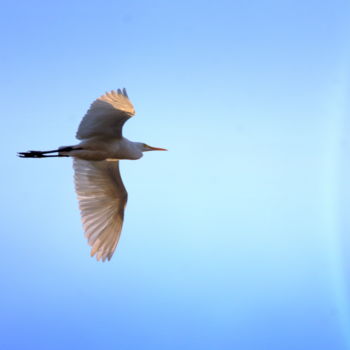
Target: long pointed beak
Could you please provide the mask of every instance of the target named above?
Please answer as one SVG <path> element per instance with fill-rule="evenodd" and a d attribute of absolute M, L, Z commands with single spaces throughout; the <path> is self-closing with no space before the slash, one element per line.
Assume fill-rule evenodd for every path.
<path fill-rule="evenodd" d="M 149 149 L 155 151 L 169 151 L 167 149 L 154 147 L 149 146 Z"/>

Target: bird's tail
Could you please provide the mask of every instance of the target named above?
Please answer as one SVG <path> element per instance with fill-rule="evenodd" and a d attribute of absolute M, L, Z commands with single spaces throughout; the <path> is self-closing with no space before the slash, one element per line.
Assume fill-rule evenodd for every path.
<path fill-rule="evenodd" d="M 78 149 L 70 146 L 68 147 L 60 147 L 59 149 L 47 151 L 37 151 L 19 152 L 18 155 L 19 157 L 26 158 L 36 158 L 55 157 L 69 157 L 68 153 L 67 155 L 66 153 L 72 151 L 72 150 L 76 150 Z M 61 152 L 66 152 L 64 153 L 66 154 L 61 154 Z"/>

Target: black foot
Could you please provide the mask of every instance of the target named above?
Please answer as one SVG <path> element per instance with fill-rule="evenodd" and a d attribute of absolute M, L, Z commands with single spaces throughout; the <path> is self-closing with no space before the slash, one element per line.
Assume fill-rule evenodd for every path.
<path fill-rule="evenodd" d="M 39 151 L 31 151 L 27 152 L 19 152 L 18 155 L 19 157 L 26 158 L 40 158 L 44 157 L 44 156 L 43 152 Z"/>
<path fill-rule="evenodd" d="M 53 155 L 47 155 L 44 153 L 51 153 L 52 151 L 47 152 L 35 151 L 29 151 L 27 152 L 19 152 L 17 155 L 22 158 L 39 158 L 56 157 L 70 157 L 67 155 L 59 155 L 61 154 Z"/>

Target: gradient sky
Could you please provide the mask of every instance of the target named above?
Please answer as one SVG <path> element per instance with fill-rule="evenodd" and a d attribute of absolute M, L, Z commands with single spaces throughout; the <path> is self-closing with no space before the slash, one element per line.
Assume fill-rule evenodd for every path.
<path fill-rule="evenodd" d="M 0 25 L 1 46 L 2 166 L 2 223 L 0 347 L 4 349 L 131 349 L 350 350 L 349 292 L 350 288 L 349 219 L 350 172 L 348 164 L 350 123 L 348 118 L 350 6 L 346 0 L 172 1 L 5 1 L 1 2 Z M 122 237 L 113 259 L 108 263 L 99 263 L 89 257 L 89 248 L 84 238 L 73 184 L 71 159 L 18 159 L 15 152 L 33 149 L 50 149 L 75 143 L 75 131 L 90 103 L 103 92 L 125 86 L 138 114 L 126 124 L 124 133 L 129 139 L 168 148 L 169 152 L 149 152 L 140 161 L 122 161 L 121 171 L 129 196 Z"/>

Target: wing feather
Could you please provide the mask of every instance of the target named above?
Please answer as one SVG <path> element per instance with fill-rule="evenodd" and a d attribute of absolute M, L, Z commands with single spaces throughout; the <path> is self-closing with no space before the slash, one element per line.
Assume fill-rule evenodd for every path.
<path fill-rule="evenodd" d="M 115 138 L 122 137 L 122 127 L 127 120 L 135 114 L 134 107 L 129 99 L 125 89 L 121 90 L 108 92 L 94 101 L 80 123 L 76 136 L 80 140 L 96 136 L 111 137 Z"/>
<path fill-rule="evenodd" d="M 123 184 L 120 174 L 118 161 L 88 161 L 74 158 L 73 166 L 75 173 L 74 177 L 75 181 L 75 186 L 78 198 L 85 235 L 91 248 L 91 256 L 96 255 L 97 260 L 110 260 L 118 243 L 123 223 L 124 211 L 127 200 L 127 192 Z"/>

